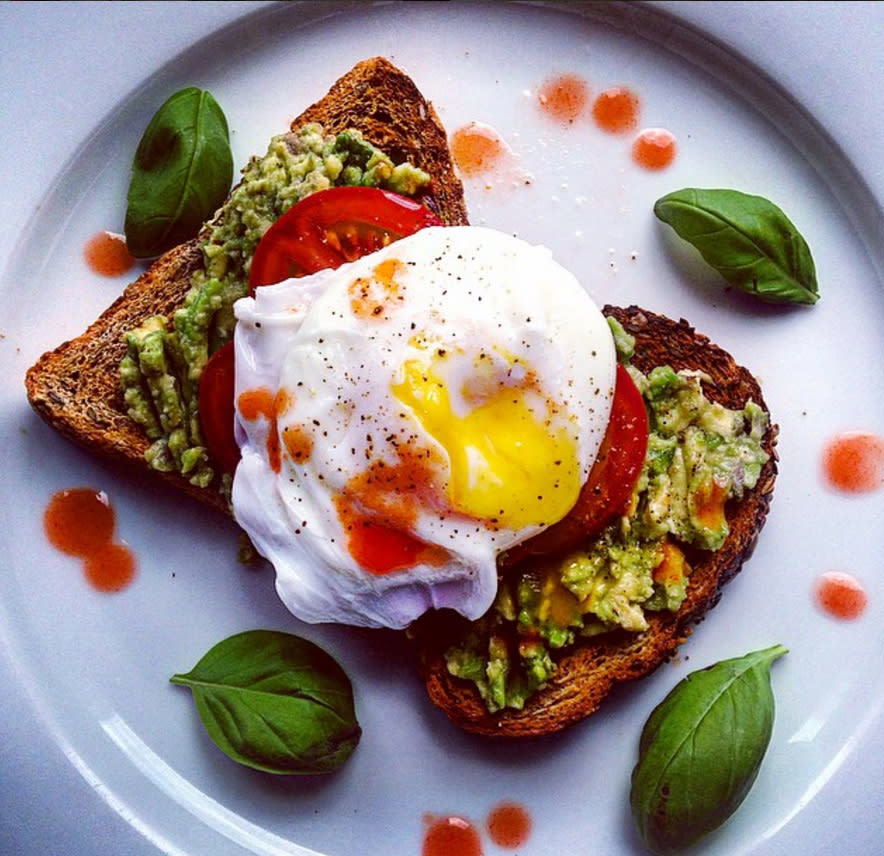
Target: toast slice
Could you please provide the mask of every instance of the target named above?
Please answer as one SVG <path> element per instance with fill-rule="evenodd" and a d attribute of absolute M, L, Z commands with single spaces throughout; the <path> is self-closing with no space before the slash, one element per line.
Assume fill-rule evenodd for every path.
<path fill-rule="evenodd" d="M 178 473 L 162 473 L 149 467 L 144 457 L 150 442 L 141 428 L 128 417 L 120 386 L 119 368 L 126 351 L 124 334 L 152 315 L 170 316 L 180 307 L 190 287 L 192 273 L 204 264 L 197 237 L 163 254 L 82 334 L 45 354 L 26 372 L 25 384 L 28 399 L 38 414 L 51 426 L 97 455 L 156 474 L 187 494 L 229 514 L 228 500 L 214 487 L 197 487 Z M 425 99 L 409 76 L 381 56 L 361 61 L 333 84 L 328 93 L 292 121 L 292 131 L 310 122 L 319 122 L 329 134 L 355 129 L 396 163 L 408 160 L 433 178 L 430 184 L 418 198 L 448 225 L 468 224 L 462 185 L 453 167 L 445 129 L 431 103 Z"/>
<path fill-rule="evenodd" d="M 725 511 L 731 531 L 718 552 L 688 552 L 692 570 L 686 598 L 678 612 L 648 612 L 649 629 L 638 634 L 619 630 L 588 639 L 559 659 L 555 673 L 545 686 L 530 698 L 523 709 L 489 714 L 474 684 L 452 676 L 447 670 L 444 654 L 449 642 L 446 636 L 446 619 L 440 614 L 421 619 L 412 631 L 420 669 L 430 700 L 458 726 L 467 731 L 498 738 L 536 737 L 560 731 L 592 714 L 618 685 L 646 676 L 671 657 L 696 624 L 720 599 L 723 586 L 734 577 L 751 555 L 768 513 L 777 471 L 776 444 L 777 428 L 773 424 L 765 436 L 764 449 L 770 456 L 754 489 L 737 502 L 731 501 Z M 730 408 L 742 408 L 750 398 L 767 411 L 757 380 L 727 353 L 697 332 L 684 320 L 676 321 L 635 307 L 621 308 L 605 306 L 604 314 L 615 317 L 636 340 L 632 364 L 645 373 L 657 365 L 668 364 L 675 368 L 702 371 L 711 378 L 704 386 L 707 397 Z"/>

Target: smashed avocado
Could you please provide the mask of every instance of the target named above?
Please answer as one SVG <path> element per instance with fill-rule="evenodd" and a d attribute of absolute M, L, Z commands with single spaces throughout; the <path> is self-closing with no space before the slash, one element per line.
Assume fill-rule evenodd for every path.
<path fill-rule="evenodd" d="M 202 268 L 195 273 L 185 303 L 172 317 L 154 316 L 126 334 L 127 351 L 120 368 L 120 380 L 129 417 L 142 426 L 152 442 L 145 456 L 154 469 L 183 473 L 195 486 L 209 486 L 217 477 L 203 442 L 199 421 L 198 391 L 200 375 L 210 356 L 232 338 L 234 326 L 233 303 L 247 293 L 250 263 L 256 247 L 266 230 L 294 204 L 311 193 L 334 186 L 373 186 L 412 196 L 429 184 L 430 176 L 407 162 L 398 165 L 354 130 L 328 136 L 319 124 L 309 124 L 296 131 L 273 137 L 265 156 L 252 158 L 242 171 L 242 179 L 223 206 L 201 232 Z"/>
<path fill-rule="evenodd" d="M 629 364 L 635 341 L 615 319 L 609 319 L 619 356 L 643 396 L 649 416 L 649 439 L 644 465 L 626 512 L 582 547 L 562 557 L 540 558 L 524 562 L 502 574 L 495 603 L 486 615 L 474 623 L 463 622 L 460 639 L 445 652 L 449 672 L 475 683 L 490 713 L 506 708 L 518 708 L 555 673 L 555 655 L 583 638 L 616 630 L 638 632 L 646 630 L 648 611 L 679 610 L 690 582 L 689 550 L 717 550 L 730 532 L 724 511 L 726 502 L 755 487 L 768 456 L 761 444 L 768 428 L 767 412 L 750 400 L 742 410 L 730 410 L 706 398 L 701 385 L 703 374 L 660 366 L 645 375 Z"/>

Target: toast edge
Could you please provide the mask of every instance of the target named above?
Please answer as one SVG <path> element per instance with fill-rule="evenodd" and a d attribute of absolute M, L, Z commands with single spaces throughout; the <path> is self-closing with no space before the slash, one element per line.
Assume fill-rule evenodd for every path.
<path fill-rule="evenodd" d="M 29 404 L 44 422 L 81 448 L 135 470 L 159 476 L 166 484 L 230 515 L 228 501 L 213 487 L 198 487 L 178 473 L 163 473 L 149 467 L 143 457 L 150 443 L 140 427 L 128 417 L 118 382 L 118 366 L 125 353 L 124 332 L 150 315 L 169 316 L 184 301 L 193 271 L 203 264 L 197 238 L 174 248 L 153 262 L 85 331 L 44 353 L 25 372 L 24 385 Z M 448 224 L 468 224 L 462 184 L 449 154 L 447 133 L 431 102 L 426 99 L 410 76 L 380 55 L 360 61 L 336 80 L 325 94 L 291 121 L 290 130 L 317 121 L 332 132 L 355 126 L 378 148 L 391 148 L 431 174 L 431 185 L 419 198 Z M 381 120 L 397 110 L 406 110 L 414 122 L 397 126 L 398 139 Z"/>

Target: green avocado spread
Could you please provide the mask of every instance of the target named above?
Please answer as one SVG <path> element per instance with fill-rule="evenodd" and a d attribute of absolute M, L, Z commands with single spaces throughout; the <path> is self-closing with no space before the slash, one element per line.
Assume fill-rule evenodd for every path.
<path fill-rule="evenodd" d="M 523 707 L 527 699 L 549 679 L 556 668 L 556 655 L 583 638 L 616 630 L 638 632 L 648 629 L 647 612 L 678 609 L 685 598 L 691 574 L 690 551 L 719 549 L 729 532 L 724 503 L 755 487 L 768 456 L 761 443 L 769 426 L 766 412 L 751 400 L 742 410 L 731 410 L 709 400 L 701 387 L 702 374 L 659 366 L 645 376 L 630 364 L 635 341 L 615 320 L 609 319 L 620 357 L 643 396 L 649 417 L 650 432 L 645 462 L 627 511 L 582 547 L 564 556 L 525 560 L 502 573 L 495 603 L 488 613 L 476 622 L 459 622 L 459 635 L 446 653 L 449 672 L 475 683 L 489 711 Z"/>
<path fill-rule="evenodd" d="M 430 176 L 407 162 L 397 164 L 353 130 L 329 136 L 319 124 L 309 124 L 296 131 L 273 137 L 265 156 L 252 158 L 242 171 L 242 179 L 201 234 L 202 268 L 195 272 L 184 304 L 172 317 L 154 316 L 126 334 L 127 351 L 119 371 L 128 415 L 143 428 L 152 443 L 145 455 L 152 468 L 181 473 L 196 485 L 205 487 L 217 481 L 221 490 L 229 489 L 225 478 L 217 474 L 201 437 L 198 394 L 200 376 L 210 356 L 232 338 L 234 326 L 233 303 L 247 293 L 250 263 L 256 247 L 266 230 L 295 203 L 312 193 L 333 186 L 376 186 L 412 197 L 430 183 Z"/>

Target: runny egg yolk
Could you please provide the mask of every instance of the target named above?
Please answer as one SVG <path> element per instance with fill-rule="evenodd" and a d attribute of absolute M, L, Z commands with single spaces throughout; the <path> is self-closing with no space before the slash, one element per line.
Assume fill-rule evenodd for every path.
<path fill-rule="evenodd" d="M 440 360 L 410 359 L 402 365 L 402 380 L 392 385 L 393 395 L 409 408 L 426 433 L 434 439 L 448 456 L 450 472 L 446 494 L 453 510 L 486 522 L 489 528 L 508 527 L 517 528 L 554 523 L 564 517 L 577 501 L 582 482 L 575 437 L 555 419 L 556 406 L 531 386 L 530 373 L 500 376 L 494 384 L 479 374 L 480 393 L 475 393 L 477 375 L 473 374 L 456 393 L 469 407 L 461 414 L 455 411 L 449 385 L 438 370 Z"/>

